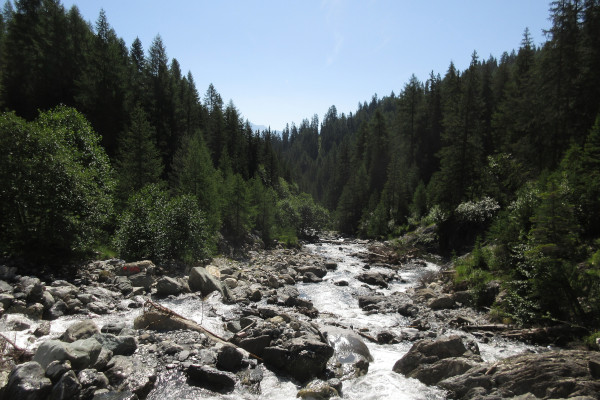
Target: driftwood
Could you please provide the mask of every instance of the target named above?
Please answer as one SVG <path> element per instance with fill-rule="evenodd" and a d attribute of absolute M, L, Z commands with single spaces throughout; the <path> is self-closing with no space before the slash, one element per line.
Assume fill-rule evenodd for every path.
<path fill-rule="evenodd" d="M 144 329 L 163 330 L 167 331 L 174 330 L 190 330 L 202 333 L 215 342 L 230 345 L 235 347 L 243 353 L 261 361 L 260 357 L 255 355 L 223 338 L 191 320 L 177 313 L 170 309 L 147 299 L 143 309 L 143 314 L 137 317 L 134 321 L 134 327 L 137 329 Z"/>
<path fill-rule="evenodd" d="M 545 327 L 517 329 L 513 326 L 504 324 L 483 324 L 481 325 L 461 325 L 460 329 L 469 332 L 493 332 L 505 338 L 539 344 L 547 344 L 579 337 L 590 333 L 587 329 L 583 327 L 568 324 Z"/>

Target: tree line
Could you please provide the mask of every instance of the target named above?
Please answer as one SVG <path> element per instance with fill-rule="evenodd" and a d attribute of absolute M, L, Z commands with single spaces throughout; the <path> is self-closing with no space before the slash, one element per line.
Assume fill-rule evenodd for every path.
<path fill-rule="evenodd" d="M 600 182 L 599 178 L 600 52 L 600 2 L 596 0 L 557 0 L 549 4 L 551 28 L 545 32 L 546 41 L 538 46 L 533 43 L 530 32 L 526 28 L 518 50 L 483 59 L 474 51 L 469 66 L 462 72 L 451 62 L 444 76 L 432 72 L 423 83 L 413 74 L 399 92 L 359 104 L 355 113 L 340 115 L 334 105 L 327 111 L 320 125 L 316 117 L 285 129 L 282 136 L 282 153 L 290 161 L 291 178 L 332 212 L 337 229 L 345 233 L 376 238 L 391 238 L 435 223 L 440 248 L 446 255 L 461 254 L 476 247 L 475 254 L 463 263 L 458 281 L 467 281 L 474 289 L 482 291 L 489 280 L 500 279 L 507 294 L 497 314 L 523 322 L 538 318 L 592 320 L 599 314 L 600 274 Z"/>
<path fill-rule="evenodd" d="M 290 244 L 327 223 L 328 213 L 290 182 L 286 166 L 277 150 L 279 139 L 272 131 L 255 132 L 230 100 L 226 105 L 214 86 L 210 84 L 201 100 L 191 72 L 183 74 L 176 58 L 169 60 L 162 38 L 157 34 L 146 52 L 138 38 L 128 48 L 109 23 L 103 10 L 93 26 L 84 21 L 76 6 L 66 10 L 59 0 L 19 0 L 5 2 L 0 18 L 0 110 L 5 110 L 0 120 L 2 159 L 0 207 L 2 215 L 0 250 L 4 255 L 58 259 L 100 248 L 127 258 L 151 258 L 157 261 L 182 260 L 194 261 L 217 251 L 218 236 L 237 246 L 259 239 L 267 246 L 279 240 Z"/>

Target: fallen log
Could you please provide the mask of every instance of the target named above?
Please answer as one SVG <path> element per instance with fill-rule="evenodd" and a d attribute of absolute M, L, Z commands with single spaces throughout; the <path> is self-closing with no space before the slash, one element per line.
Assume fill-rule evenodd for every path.
<path fill-rule="evenodd" d="M 199 324 L 187 318 L 182 316 L 170 309 L 148 299 L 144 305 L 143 312 L 140 316 L 136 317 L 134 321 L 134 329 L 150 329 L 159 331 L 188 330 L 196 331 L 204 334 L 213 341 L 218 343 L 232 345 L 245 354 L 262 361 L 261 358 L 236 345 L 205 328 Z"/>

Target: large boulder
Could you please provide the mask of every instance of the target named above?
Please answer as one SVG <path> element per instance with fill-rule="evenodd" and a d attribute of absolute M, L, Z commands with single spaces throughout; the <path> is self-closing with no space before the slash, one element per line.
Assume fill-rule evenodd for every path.
<path fill-rule="evenodd" d="M 359 280 L 370 285 L 378 286 L 384 288 L 388 288 L 388 282 L 392 280 L 392 276 L 384 274 L 380 272 L 372 271 L 368 271 L 370 272 L 365 272 L 358 275 L 357 278 Z"/>
<path fill-rule="evenodd" d="M 92 338 L 81 340 L 71 343 L 67 343 L 57 340 L 47 340 L 41 344 L 34 355 L 33 360 L 37 362 L 45 369 L 51 362 L 56 360 L 60 361 L 69 360 L 75 370 L 79 370 L 84 369 L 92 365 L 96 362 L 103 347 L 96 340 Z"/>
<path fill-rule="evenodd" d="M 280 346 L 268 347 L 264 349 L 263 358 L 266 364 L 279 370 L 287 374 L 291 377 L 301 382 L 305 382 L 315 377 L 324 371 L 328 361 L 334 353 L 334 349 L 329 345 L 320 341 L 313 337 L 309 336 L 303 336 L 284 343 Z"/>
<path fill-rule="evenodd" d="M 233 390 L 236 382 L 235 375 L 229 372 L 221 371 L 206 365 L 199 365 L 193 364 L 188 367 L 186 371 L 190 383 L 212 390 L 229 392 Z"/>
<path fill-rule="evenodd" d="M 367 346 L 359 335 L 350 330 L 331 326 L 328 326 L 321 329 L 324 335 L 325 335 L 328 343 L 334 350 L 334 354 L 337 362 L 344 363 L 353 363 L 362 359 L 368 362 L 372 362 L 373 358 Z"/>
<path fill-rule="evenodd" d="M 7 385 L 4 391 L 4 399 L 34 400 L 42 400 L 48 397 L 52 389 L 52 382 L 45 376 L 44 369 L 37 361 L 31 361 L 16 366 L 11 372 L 9 376 Z"/>
<path fill-rule="evenodd" d="M 110 383 L 114 387 L 119 387 L 121 391 L 131 391 L 141 398 L 145 398 L 152 389 L 157 378 L 156 371 L 145 363 L 135 357 L 129 357 L 118 355 L 112 358 L 104 372 Z"/>
<path fill-rule="evenodd" d="M 52 399 L 61 400 L 68 400 L 72 399 L 77 398 L 80 392 L 81 392 L 82 386 L 74 372 L 75 371 L 70 370 L 63 374 L 56 384 L 52 387 Z"/>
<path fill-rule="evenodd" d="M 427 339 L 416 342 L 411 348 L 408 353 L 394 364 L 393 371 L 419 380 L 428 385 L 435 384 L 444 379 L 461 374 L 478 365 L 482 361 L 478 354 L 474 354 L 465 346 L 460 337 L 456 336 L 451 336 L 435 340 Z"/>
<path fill-rule="evenodd" d="M 227 288 L 223 286 L 219 280 L 202 267 L 196 267 L 191 270 L 188 280 L 188 284 L 191 291 L 196 292 L 200 292 L 202 296 L 206 296 L 214 291 L 219 291 L 226 300 L 230 298 Z"/>
<path fill-rule="evenodd" d="M 98 333 L 100 333 L 100 330 L 94 321 L 90 319 L 74 323 L 68 327 L 61 337 L 61 340 L 71 343 L 77 340 L 89 338 Z"/>
<path fill-rule="evenodd" d="M 156 296 L 162 296 L 177 295 L 183 293 L 187 291 L 184 283 L 175 278 L 172 278 L 167 276 L 163 276 L 157 280 L 156 285 Z"/>
<path fill-rule="evenodd" d="M 451 397 L 456 399 L 487 398 L 510 398 L 529 395 L 529 398 L 570 398 L 578 396 L 592 398 L 597 398 L 600 391 L 600 377 L 596 368 L 600 363 L 600 353 L 576 350 L 561 350 L 537 354 L 529 353 L 510 357 L 494 364 L 471 369 L 466 373 L 443 380 L 438 385 L 451 393 Z"/>
<path fill-rule="evenodd" d="M 111 351 L 112 351 L 113 355 L 132 355 L 137 348 L 137 344 L 135 338 L 132 336 L 127 335 L 121 336 L 117 336 L 113 334 L 107 333 L 99 333 L 93 336 L 103 347 Z"/>

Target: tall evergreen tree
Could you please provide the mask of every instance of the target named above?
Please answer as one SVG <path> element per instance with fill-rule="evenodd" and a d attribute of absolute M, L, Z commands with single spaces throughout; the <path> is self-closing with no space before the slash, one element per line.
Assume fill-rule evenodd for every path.
<path fill-rule="evenodd" d="M 149 121 L 142 107 L 139 105 L 133 109 L 129 128 L 119 142 L 119 155 L 117 159 L 118 179 L 118 191 L 122 200 L 126 200 L 132 194 L 138 191 L 148 184 L 159 183 L 163 169 L 163 165 L 155 141 L 155 132 Z"/>
<path fill-rule="evenodd" d="M 220 201 L 218 187 L 220 183 L 217 173 L 212 164 L 210 154 L 200 131 L 196 131 L 194 135 L 185 137 L 181 145 L 174 158 L 172 170 L 172 185 L 178 193 L 192 195 L 197 199 L 200 209 L 206 213 L 207 222 L 213 231 L 219 230 L 220 225 Z"/>

